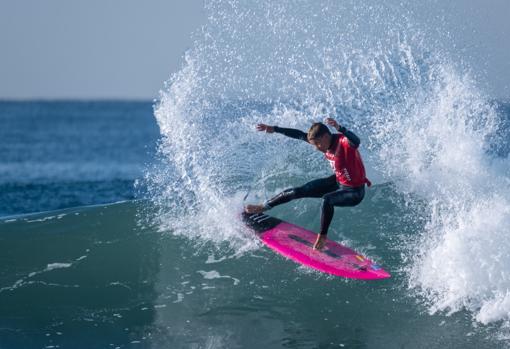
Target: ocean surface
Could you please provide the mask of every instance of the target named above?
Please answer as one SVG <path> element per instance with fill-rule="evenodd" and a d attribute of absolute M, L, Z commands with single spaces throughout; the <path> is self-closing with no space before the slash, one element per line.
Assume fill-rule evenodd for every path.
<path fill-rule="evenodd" d="M 186 52 L 181 69 L 164 84 L 156 101 L 0 101 L 0 349 L 65 348 L 510 348 L 510 141 L 510 103 L 489 98 L 478 83 L 476 70 L 444 50 L 449 40 L 429 33 L 441 31 L 417 20 L 410 9 L 400 2 L 369 6 L 352 2 L 207 2 L 208 23 L 193 35 L 194 45 Z M 331 174 L 326 160 L 307 144 L 278 135 L 256 132 L 255 125 L 260 122 L 306 130 L 311 123 L 331 116 L 359 135 L 368 176 L 374 184 L 359 207 L 336 209 L 328 237 L 354 248 L 391 272 L 392 278 L 379 281 L 360 281 L 329 276 L 303 267 L 265 248 L 238 218 L 245 202 L 260 202 L 286 188 Z M 320 199 L 301 199 L 273 209 L 269 214 L 316 231 L 319 227 Z"/>
<path fill-rule="evenodd" d="M 143 177 L 143 169 L 153 160 L 159 133 L 153 114 L 152 102 L 78 101 L 0 101 L 0 155 L 0 216 L 53 210 L 70 207 L 134 199 L 134 180 Z"/>

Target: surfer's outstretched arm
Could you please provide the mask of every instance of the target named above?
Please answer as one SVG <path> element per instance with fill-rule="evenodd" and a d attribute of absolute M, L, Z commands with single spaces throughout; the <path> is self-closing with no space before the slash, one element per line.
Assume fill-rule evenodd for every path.
<path fill-rule="evenodd" d="M 274 126 L 275 132 L 279 133 L 291 138 L 302 140 L 306 142 L 308 142 L 307 135 L 306 133 L 300 130 L 288 128 L 283 128 L 276 126 Z"/>
<path fill-rule="evenodd" d="M 257 126 L 257 130 L 262 131 L 264 131 L 268 133 L 272 133 L 274 132 L 282 134 L 288 137 L 308 142 L 307 135 L 306 133 L 300 130 L 288 128 L 284 128 L 276 126 L 271 126 L 263 124 L 258 124 Z"/>

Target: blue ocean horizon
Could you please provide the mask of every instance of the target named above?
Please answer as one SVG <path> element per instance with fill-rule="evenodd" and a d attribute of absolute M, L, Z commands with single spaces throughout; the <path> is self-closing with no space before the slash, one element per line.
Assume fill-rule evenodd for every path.
<path fill-rule="evenodd" d="M 0 130 L 0 152 L 2 156 L 0 164 L 0 217 L 49 211 L 72 207 L 111 203 L 145 197 L 143 183 L 137 188 L 134 183 L 144 179 L 144 173 L 156 160 L 157 146 L 161 135 L 154 114 L 155 100 L 37 100 L 0 100 L 0 122 L 3 126 Z M 494 99 L 493 103 L 506 118 L 499 132 L 506 135 L 510 126 L 510 101 Z M 509 150 L 507 144 L 496 150 L 500 156 L 508 155 Z M 258 107 L 268 111 L 272 107 Z"/>
<path fill-rule="evenodd" d="M 134 182 L 143 177 L 143 169 L 153 161 L 159 132 L 153 113 L 153 101 L 114 100 L 54 100 L 48 101 L 36 100 L 34 101 L 0 101 L 0 122 L 3 126 L 0 130 L 0 152 L 2 156 L 0 164 L 0 216 L 46 211 L 79 206 L 108 203 L 135 198 Z"/>

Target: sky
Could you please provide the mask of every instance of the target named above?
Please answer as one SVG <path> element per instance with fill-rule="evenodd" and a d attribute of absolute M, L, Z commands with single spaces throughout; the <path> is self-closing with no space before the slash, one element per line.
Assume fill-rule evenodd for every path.
<path fill-rule="evenodd" d="M 126 0 L 0 0 L 0 99 L 141 99 L 152 100 L 156 98 L 165 81 L 182 66 L 184 53 L 193 45 L 191 34 L 199 29 L 207 20 L 202 0 L 150 0 L 146 1 Z M 429 0 L 415 1 L 424 18 L 442 16 L 448 23 L 454 43 L 452 49 L 477 72 L 481 87 L 490 97 L 510 100 L 510 0 L 455 0 L 449 1 Z"/>
<path fill-rule="evenodd" d="M 150 0 L 146 1 L 126 0 L 0 0 L 0 99 L 29 99 L 33 98 L 54 99 L 154 99 L 164 83 L 182 64 L 184 51 L 192 46 L 190 34 L 202 26 L 206 19 L 202 1 Z"/>

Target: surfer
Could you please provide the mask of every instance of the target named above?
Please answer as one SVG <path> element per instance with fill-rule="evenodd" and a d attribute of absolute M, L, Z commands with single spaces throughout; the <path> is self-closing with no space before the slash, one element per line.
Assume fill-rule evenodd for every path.
<path fill-rule="evenodd" d="M 360 144 L 360 140 L 355 134 L 339 124 L 332 118 L 327 118 L 326 123 L 336 129 L 338 133 L 332 134 L 326 125 L 319 122 L 312 125 L 307 133 L 294 129 L 258 124 L 256 130 L 268 133 L 279 133 L 292 138 L 308 142 L 325 155 L 333 170 L 334 175 L 324 178 L 313 180 L 299 187 L 287 189 L 260 205 L 248 205 L 244 208 L 247 213 L 260 213 L 292 200 L 307 197 L 322 198 L 320 231 L 314 244 L 313 249 L 320 249 L 324 246 L 329 226 L 333 216 L 335 206 L 356 206 L 363 200 L 365 192 L 365 184 L 372 185 L 366 177 L 364 166 L 358 148 Z"/>

